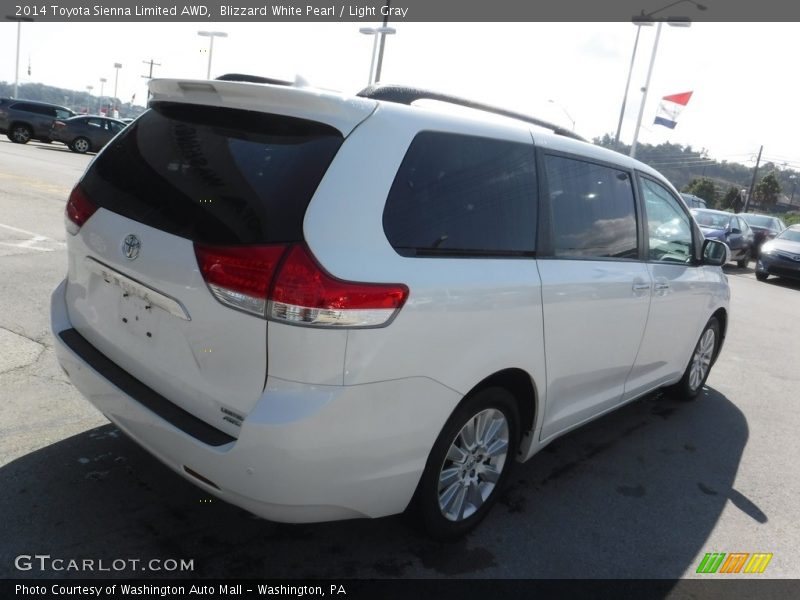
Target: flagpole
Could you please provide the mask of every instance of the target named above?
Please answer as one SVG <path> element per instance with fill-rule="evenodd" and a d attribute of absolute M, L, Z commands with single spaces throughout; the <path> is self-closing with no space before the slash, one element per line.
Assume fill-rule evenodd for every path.
<path fill-rule="evenodd" d="M 638 116 L 630 153 L 631 158 L 636 158 L 636 151 L 639 133 L 650 84 L 651 77 L 656 56 L 662 26 L 663 22 L 659 21 L 657 27 L 655 39 L 652 52 L 647 75 L 645 85 L 643 89 L 643 95 Z"/>

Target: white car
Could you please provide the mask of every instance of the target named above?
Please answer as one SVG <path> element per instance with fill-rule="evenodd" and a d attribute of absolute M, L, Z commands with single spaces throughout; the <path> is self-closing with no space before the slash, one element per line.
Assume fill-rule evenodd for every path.
<path fill-rule="evenodd" d="M 539 121 L 493 115 L 482 104 L 454 112 L 441 109 L 460 100 L 394 85 L 373 87 L 354 97 L 288 85 L 231 81 L 154 80 L 151 107 L 97 156 L 70 196 L 67 206 L 69 273 L 52 295 L 52 327 L 59 361 L 76 387 L 120 429 L 168 466 L 209 493 L 273 521 L 307 522 L 390 515 L 414 506 L 432 537 L 455 537 L 475 526 L 493 504 L 513 462 L 528 460 L 556 437 L 662 386 L 673 386 L 685 397 L 697 396 L 723 343 L 728 323 L 729 287 L 720 267 L 729 255 L 724 243 L 704 240 L 675 189 L 652 168 Z"/>

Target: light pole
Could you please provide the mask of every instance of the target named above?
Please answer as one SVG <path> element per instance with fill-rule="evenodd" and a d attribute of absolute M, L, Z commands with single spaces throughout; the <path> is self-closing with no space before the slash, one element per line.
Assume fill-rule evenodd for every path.
<path fill-rule="evenodd" d="M 119 69 L 122 68 L 122 64 L 118 63 L 114 63 L 115 72 L 114 93 L 114 108 L 112 112 L 112 118 L 118 118 L 119 116 L 117 105 L 117 87 L 118 81 Z"/>
<path fill-rule="evenodd" d="M 374 37 L 372 56 L 371 58 L 368 85 L 375 83 L 376 74 L 380 72 L 380 68 L 376 63 L 376 57 L 378 46 L 379 37 L 385 35 L 391 35 L 397 33 L 395 28 L 383 26 L 375 28 L 364 27 L 359 29 L 359 32 L 366 35 L 373 35 Z"/>
<path fill-rule="evenodd" d="M 19 72 L 20 45 L 21 37 L 21 25 L 22 21 L 31 22 L 34 20 L 29 17 L 22 17 L 7 15 L 4 17 L 8 20 L 17 22 L 17 38 L 16 51 L 15 74 L 15 78 L 13 92 L 13 96 L 16 100 L 18 96 Z"/>
<path fill-rule="evenodd" d="M 626 83 L 614 144 L 615 149 L 618 149 L 620 136 L 635 59 L 642 26 L 651 26 L 658 19 L 651 19 L 656 14 L 674 6 L 687 2 L 693 4 L 699 11 L 705 11 L 707 7 L 693 0 L 677 0 L 648 13 L 642 12 L 632 18 L 633 24 L 637 26 L 637 30 Z M 642 105 L 646 99 L 647 91 L 657 48 L 658 38 L 660 34 L 660 23 L 665 21 L 672 26 L 690 27 L 690 20 L 686 17 L 670 17 L 659 21 L 659 28 L 651 57 L 650 68 L 648 72 L 648 80 L 646 85 L 642 90 L 644 95 Z M 635 156 L 635 149 L 641 118 L 641 109 L 637 128 L 637 134 L 632 145 L 631 156 Z"/>
<path fill-rule="evenodd" d="M 572 124 L 572 130 L 575 131 L 575 127 L 576 123 L 564 106 L 554 100 L 550 99 L 547 101 L 559 107 L 564 113 L 571 122 Z"/>
<path fill-rule="evenodd" d="M 104 85 L 107 81 L 107 79 L 101 77 L 99 80 L 101 84 L 100 88 L 99 105 L 98 113 L 101 113 L 104 93 Z"/>
<path fill-rule="evenodd" d="M 210 37 L 209 51 L 207 73 L 207 79 L 211 79 L 211 69 L 213 52 L 214 42 L 214 38 L 217 37 L 225 38 L 228 37 L 228 34 L 224 32 L 214 31 L 199 31 L 196 33 L 200 36 L 205 37 Z"/>
<path fill-rule="evenodd" d="M 87 85 L 86 88 L 88 92 L 89 96 L 89 104 L 87 104 L 87 114 L 91 114 L 91 103 L 93 102 L 91 94 L 92 94 L 92 91 L 95 87 L 91 85 Z"/>

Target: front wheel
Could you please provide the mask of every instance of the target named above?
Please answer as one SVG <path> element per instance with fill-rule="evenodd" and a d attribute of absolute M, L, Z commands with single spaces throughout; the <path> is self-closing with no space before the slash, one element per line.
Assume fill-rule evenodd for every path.
<path fill-rule="evenodd" d="M 737 266 L 740 268 L 746 268 L 750 259 L 751 252 L 750 252 L 749 248 L 745 253 L 743 257 L 738 261 L 737 262 Z"/>
<path fill-rule="evenodd" d="M 756 279 L 761 282 L 766 281 L 769 276 L 770 275 L 766 272 L 758 272 L 757 270 L 756 275 Z"/>
<path fill-rule="evenodd" d="M 712 317 L 704 329 L 696 345 L 689 363 L 680 382 L 673 386 L 673 390 L 679 398 L 686 400 L 692 400 L 697 397 L 707 379 L 720 342 L 720 326 L 716 317 Z"/>
<path fill-rule="evenodd" d="M 434 445 L 417 489 L 413 502 L 423 526 L 430 536 L 440 540 L 454 539 L 467 533 L 483 519 L 497 499 L 516 455 L 519 437 L 519 417 L 514 395 L 502 388 L 487 388 L 477 392 L 462 403 L 448 420 Z"/>

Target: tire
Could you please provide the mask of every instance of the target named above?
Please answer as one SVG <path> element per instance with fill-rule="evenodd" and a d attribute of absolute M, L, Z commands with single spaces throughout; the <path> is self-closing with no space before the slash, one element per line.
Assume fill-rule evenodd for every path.
<path fill-rule="evenodd" d="M 736 265 L 740 268 L 747 268 L 750 258 L 751 252 L 748 248 L 745 253 L 742 259 L 738 260 Z"/>
<path fill-rule="evenodd" d="M 769 276 L 770 275 L 766 272 L 758 272 L 757 270 L 756 275 L 756 279 L 759 281 L 763 282 L 767 280 Z"/>
<path fill-rule="evenodd" d="M 83 137 L 77 137 L 70 145 L 70 149 L 78 153 L 85 153 L 91 150 L 91 143 L 87 138 Z"/>
<path fill-rule="evenodd" d="M 502 388 L 494 387 L 481 390 L 470 396 L 455 410 L 443 428 L 432 449 L 411 505 L 418 523 L 433 538 L 439 540 L 452 540 L 464 535 L 480 523 L 497 499 L 515 460 L 519 438 L 519 415 L 514 395 Z"/>
<path fill-rule="evenodd" d="M 706 325 L 693 351 L 688 365 L 681 380 L 672 387 L 673 395 L 682 400 L 694 400 L 699 394 L 708 377 L 719 347 L 720 339 L 720 326 L 716 317 L 712 317 Z"/>
<path fill-rule="evenodd" d="M 33 135 L 33 130 L 27 125 L 19 124 L 13 126 L 8 132 L 7 136 L 13 143 L 25 144 L 29 142 Z"/>

